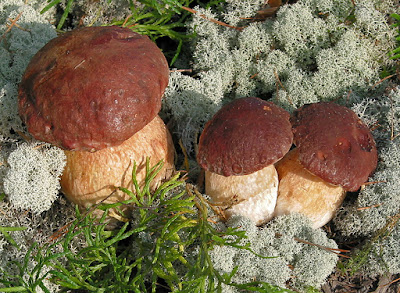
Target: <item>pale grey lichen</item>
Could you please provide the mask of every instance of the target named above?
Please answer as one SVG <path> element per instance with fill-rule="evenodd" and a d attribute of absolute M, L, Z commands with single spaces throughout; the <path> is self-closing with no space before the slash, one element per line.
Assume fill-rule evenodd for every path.
<path fill-rule="evenodd" d="M 312 9 L 314 13 L 320 13 L 320 16 L 324 18 L 334 17 L 336 19 L 335 23 L 339 19 L 344 19 L 348 17 L 351 13 L 353 9 L 353 5 L 352 1 L 344 0 L 308 0 L 302 2 L 306 3 Z"/>
<path fill-rule="evenodd" d="M 330 47 L 332 43 L 330 40 L 329 31 L 324 20 L 316 16 L 305 1 L 300 1 L 292 5 L 286 5 L 279 9 L 276 19 L 273 24 L 273 35 L 276 41 L 276 47 L 285 52 L 285 53 L 298 64 L 307 69 L 315 64 L 315 59 L 316 57 L 322 49 Z"/>
<path fill-rule="evenodd" d="M 18 114 L 17 98 L 18 94 L 16 84 L 11 82 L 5 82 L 0 89 L 0 143 L 10 142 L 17 141 L 19 137 L 18 132 L 24 132 L 23 126 Z"/>
<path fill-rule="evenodd" d="M 3 0 L 0 5 L 1 9 L 0 18 L 0 33 L 2 37 L 1 47 L 9 53 L 9 62 L 5 68 L 1 67 L 2 74 L 4 69 L 8 73 L 13 73 L 7 75 L 1 74 L 1 77 L 9 81 L 19 81 L 27 65 L 34 54 L 51 39 L 56 37 L 56 32 L 53 26 L 37 11 L 30 5 L 21 0 Z M 17 18 L 16 24 L 10 28 L 11 22 Z"/>
<path fill-rule="evenodd" d="M 367 92 L 371 86 L 379 80 L 379 65 L 373 53 L 373 45 L 371 41 L 364 39 L 355 30 L 349 29 L 342 36 L 335 46 L 320 51 L 316 58 L 316 62 L 318 70 L 313 76 L 312 80 L 313 87 L 318 97 L 325 100 L 334 98 L 343 95 L 347 90 Z"/>
<path fill-rule="evenodd" d="M 338 245 L 332 240 L 320 229 L 313 229 L 310 222 L 306 217 L 299 214 L 294 214 L 276 218 L 264 227 L 260 228 L 255 226 L 250 220 L 240 216 L 233 216 L 226 225 L 246 231 L 247 238 L 244 242 L 250 243 L 253 252 L 226 246 L 216 246 L 210 253 L 215 268 L 222 273 L 230 273 L 236 265 L 240 264 L 239 269 L 231 280 L 236 283 L 245 283 L 251 280 L 271 283 L 283 287 L 289 285 L 302 291 L 309 286 L 317 288 L 321 286 L 329 275 L 335 268 L 338 257 L 334 252 L 325 250 L 320 247 L 336 249 Z M 239 292 L 233 286 L 228 292 Z M 261 255 L 270 258 L 263 258 L 255 254 Z"/>
<path fill-rule="evenodd" d="M 240 24 L 244 19 L 248 19 L 254 17 L 256 12 L 261 8 L 266 1 L 264 0 L 255 0 L 251 1 L 245 0 L 225 0 L 226 4 L 227 4 L 222 14 L 222 20 L 227 23 L 233 26 L 240 26 Z"/>
<path fill-rule="evenodd" d="M 356 102 L 355 100 L 354 103 L 351 107 L 351 108 L 357 115 L 366 125 L 369 129 L 374 129 L 376 125 L 377 125 L 380 118 L 380 114 L 377 110 L 377 109 L 373 111 L 370 110 L 376 108 L 376 100 L 372 98 L 368 98 L 362 99 L 356 98 Z M 348 96 L 350 99 L 353 95 L 347 95 L 346 100 Z M 386 138 L 382 138 L 383 141 Z"/>
<path fill-rule="evenodd" d="M 385 12 L 375 9 L 375 5 L 378 9 L 380 3 L 374 2 L 366 1 L 362 2 L 355 6 L 354 14 L 356 20 L 354 24 L 355 29 L 360 32 L 370 40 L 375 40 L 374 46 L 371 47 L 374 51 L 373 54 L 381 64 L 389 66 L 390 62 L 387 58 L 387 41 L 393 38 L 393 32 L 390 28 L 390 25 L 387 20 L 387 14 L 392 13 L 390 8 L 388 6 Z M 397 3 L 397 14 L 399 11 L 399 6 Z M 395 3 L 392 9 L 396 7 Z"/>
<path fill-rule="evenodd" d="M 28 209 L 35 213 L 40 213 L 49 209 L 54 201 L 57 197 L 60 189 L 59 179 L 62 173 L 65 163 L 66 156 L 62 150 L 56 147 L 47 144 L 31 143 L 22 143 L 8 156 L 7 161 L 9 168 L 4 179 L 4 189 L 12 205 L 18 208 L 24 209 Z"/>
<path fill-rule="evenodd" d="M 351 91 L 365 96 L 379 79 L 379 75 L 383 66 L 393 65 L 394 61 L 389 59 L 386 53 L 395 46 L 395 29 L 388 25 L 385 12 L 378 9 L 374 0 L 367 0 L 353 5 L 352 1 L 334 0 L 300 0 L 293 4 L 283 5 L 278 11 L 275 19 L 244 24 L 234 15 L 249 15 L 250 10 L 257 12 L 255 6 L 261 3 L 251 1 L 227 2 L 225 7 L 233 16 L 229 17 L 224 13 L 197 8 L 198 12 L 188 24 L 189 29 L 197 34 L 190 51 L 193 57 L 190 67 L 195 70 L 196 75 L 175 74 L 170 81 L 171 89 L 166 91 L 164 102 L 164 108 L 172 117 L 186 125 L 186 129 L 192 129 L 192 136 L 185 135 L 190 140 L 183 140 L 185 147 L 191 151 L 195 135 L 219 106 L 236 98 L 246 96 L 273 97 L 273 101 L 287 109 L 292 110 L 304 104 L 324 100 L 334 100 Z M 225 21 L 234 26 L 240 24 L 241 30 L 219 25 L 208 20 L 210 18 Z M 204 107 L 193 107 L 189 101 L 198 99 L 199 94 L 204 95 Z M 192 83 L 204 85 L 200 90 L 194 90 Z M 393 5 L 385 8 L 393 9 Z"/>
<path fill-rule="evenodd" d="M 400 238 L 400 226 L 397 222 L 393 227 L 389 228 L 386 234 L 382 235 L 379 239 L 371 244 L 371 252 L 368 256 L 368 260 L 361 269 L 364 272 L 369 275 L 381 275 L 389 273 L 392 274 L 398 274 L 400 271 L 400 256 L 399 252 Z"/>

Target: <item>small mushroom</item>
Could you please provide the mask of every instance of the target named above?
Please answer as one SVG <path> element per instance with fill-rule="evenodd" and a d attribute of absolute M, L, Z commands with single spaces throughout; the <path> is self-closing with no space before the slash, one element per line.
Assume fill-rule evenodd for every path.
<path fill-rule="evenodd" d="M 218 111 L 206 125 L 200 137 L 197 159 L 200 165 L 205 171 L 205 190 L 215 204 L 227 207 L 226 214 L 228 218 L 234 214 L 239 214 L 249 218 L 259 225 L 270 220 L 275 207 L 278 185 L 278 176 L 273 164 L 284 156 L 291 147 L 293 136 L 289 119 L 289 113 L 270 102 L 253 97 L 248 97 L 236 100 L 226 105 Z"/>
<path fill-rule="evenodd" d="M 321 102 L 305 105 L 294 112 L 291 117 L 292 127 L 296 148 L 291 151 L 280 161 L 275 165 L 280 179 L 278 197 L 275 212 L 275 216 L 296 212 L 304 214 L 312 220 L 315 228 L 323 226 L 332 219 L 338 207 L 342 204 L 347 191 L 357 191 L 364 184 L 375 169 L 377 164 L 377 151 L 375 142 L 369 129 L 358 117 L 354 112 L 347 108 L 331 102 Z"/>
<path fill-rule="evenodd" d="M 61 181 L 62 189 L 68 199 L 82 207 L 87 207 L 103 201 L 107 196 L 107 204 L 128 198 L 121 192 L 115 192 L 108 197 L 115 190 L 115 186 L 131 187 L 132 170 L 135 161 L 138 165 L 138 183 L 143 184 L 146 158 L 151 157 L 150 162 L 152 166 L 160 160 L 164 160 L 164 166 L 158 176 L 158 180 L 168 177 L 173 171 L 174 147 L 169 133 L 163 121 L 157 115 L 161 107 L 161 100 L 168 82 L 169 74 L 168 63 L 160 50 L 147 36 L 143 36 L 126 28 L 112 27 L 86 27 L 67 32 L 52 40 L 37 52 L 27 67 L 19 87 L 19 114 L 34 138 L 47 142 L 64 149 L 67 157 L 67 163 Z M 159 183 L 155 182 L 154 187 Z"/>

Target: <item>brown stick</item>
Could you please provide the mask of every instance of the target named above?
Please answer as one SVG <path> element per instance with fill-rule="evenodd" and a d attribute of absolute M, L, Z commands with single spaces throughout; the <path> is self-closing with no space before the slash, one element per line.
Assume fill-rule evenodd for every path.
<path fill-rule="evenodd" d="M 193 14 L 197 14 L 202 18 L 217 24 L 223 26 L 227 27 L 240 31 L 244 30 L 243 29 L 242 27 L 238 27 L 232 26 L 223 22 L 219 21 L 215 19 L 209 18 L 203 14 L 198 14 L 198 11 L 195 10 L 184 6 L 182 6 L 182 10 L 183 9 Z"/>
<path fill-rule="evenodd" d="M 12 29 L 12 27 L 17 25 L 16 23 L 21 16 L 23 12 L 21 11 L 17 16 L 15 19 L 10 19 L 11 23 L 8 27 L 6 31 L 4 33 L 0 39 L 1 40 L 5 39 L 6 34 Z"/>
<path fill-rule="evenodd" d="M 298 242 L 314 246 L 324 250 L 330 252 L 337 254 L 339 256 L 346 258 L 351 258 L 348 256 L 340 253 L 347 253 L 351 251 L 349 250 L 339 249 L 327 247 L 317 244 L 311 242 L 295 237 L 293 239 Z M 277 238 L 282 236 L 282 234 L 276 233 Z"/>

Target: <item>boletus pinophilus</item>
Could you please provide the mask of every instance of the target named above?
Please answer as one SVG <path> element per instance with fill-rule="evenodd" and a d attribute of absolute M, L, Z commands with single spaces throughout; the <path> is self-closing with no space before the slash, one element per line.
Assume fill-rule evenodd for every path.
<path fill-rule="evenodd" d="M 276 165 L 280 182 L 277 202 L 274 216 L 296 212 L 304 214 L 311 219 L 315 228 L 323 226 L 332 219 L 337 209 L 342 203 L 347 191 L 357 191 L 366 182 L 377 166 L 377 151 L 375 142 L 369 129 L 352 110 L 332 102 L 321 102 L 312 104 L 308 104 L 294 111 L 290 119 L 296 147 L 292 150 L 281 160 Z"/>
<path fill-rule="evenodd" d="M 206 125 L 200 137 L 197 159 L 200 165 L 205 171 L 205 191 L 215 204 L 226 207 L 225 214 L 229 217 L 236 213 L 250 218 L 258 225 L 265 223 L 272 218 L 276 202 L 278 186 L 278 176 L 274 164 L 286 154 L 292 145 L 293 136 L 288 112 L 272 103 L 255 97 L 248 97 L 235 100 L 221 108 Z"/>
<path fill-rule="evenodd" d="M 67 156 L 67 164 L 61 180 L 62 188 L 67 198 L 83 207 L 90 206 L 102 200 L 113 191 L 115 186 L 131 187 L 130 177 L 134 161 L 138 164 L 138 181 L 144 178 L 146 156 L 151 157 L 150 164 L 154 164 L 163 159 L 165 164 L 158 178 L 168 177 L 173 170 L 174 147 L 169 133 L 162 120 L 157 116 L 160 109 L 162 96 L 168 83 L 169 73 L 168 63 L 160 50 L 147 36 L 143 36 L 126 28 L 112 27 L 89 27 L 77 29 L 63 34 L 47 43 L 32 59 L 25 72 L 19 87 L 19 113 L 28 130 L 34 138 L 47 142 L 64 149 Z M 106 201 L 111 202 L 127 199 L 127 195 L 118 191 Z"/>

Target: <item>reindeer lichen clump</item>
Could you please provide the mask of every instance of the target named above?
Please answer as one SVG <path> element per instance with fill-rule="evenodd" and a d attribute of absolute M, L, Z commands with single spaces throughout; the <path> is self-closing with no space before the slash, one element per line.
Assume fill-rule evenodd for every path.
<path fill-rule="evenodd" d="M 221 105 L 239 97 L 248 96 L 272 97 L 274 101 L 287 109 L 292 110 L 304 104 L 325 100 L 335 100 L 351 91 L 366 97 L 372 85 L 379 81 L 381 70 L 386 66 L 392 66 L 395 62 L 386 54 L 395 47 L 395 29 L 388 24 L 386 14 L 395 10 L 395 3 L 391 2 L 382 7 L 369 0 L 354 4 L 350 1 L 330 0 L 326 1 L 300 0 L 293 4 L 280 6 L 275 18 L 268 18 L 262 21 L 249 21 L 248 9 L 243 7 L 253 7 L 250 1 L 237 1 L 235 5 L 228 2 L 225 8 L 238 18 L 231 23 L 235 28 L 220 25 L 208 19 L 228 21 L 225 14 L 198 7 L 192 21 L 187 24 L 190 31 L 197 34 L 189 53 L 194 57 L 187 65 L 194 69 L 196 75 L 192 77 L 178 71 L 172 73 L 164 102 L 164 108 L 171 113 L 172 117 L 182 123 L 183 143 L 187 149 L 191 151 L 195 134 Z"/>

